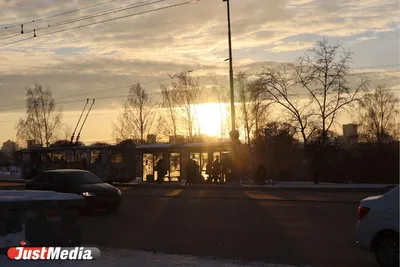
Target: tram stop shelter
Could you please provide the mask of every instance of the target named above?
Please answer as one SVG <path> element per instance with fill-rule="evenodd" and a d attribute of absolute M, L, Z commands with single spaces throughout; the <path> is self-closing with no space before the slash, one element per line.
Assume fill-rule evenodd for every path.
<path fill-rule="evenodd" d="M 161 159 L 167 172 L 164 178 L 168 182 L 186 180 L 186 169 L 189 159 L 193 159 L 199 167 L 200 174 L 203 178 L 203 182 L 208 179 L 207 168 L 207 163 L 212 163 L 218 158 L 221 163 L 225 164 L 229 175 L 232 163 L 231 156 L 231 142 L 212 142 L 208 143 L 171 144 L 149 144 L 136 147 L 136 151 L 141 155 L 142 163 L 142 182 L 155 182 L 158 178 L 158 174 L 156 168 L 157 164 Z M 228 174 L 226 180 L 229 176 Z"/>

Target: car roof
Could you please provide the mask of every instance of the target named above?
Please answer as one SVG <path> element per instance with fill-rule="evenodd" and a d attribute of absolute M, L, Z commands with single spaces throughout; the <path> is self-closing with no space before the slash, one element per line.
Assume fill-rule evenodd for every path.
<path fill-rule="evenodd" d="M 56 170 L 50 170 L 43 172 L 46 173 L 66 173 L 83 172 L 87 173 L 89 171 L 77 169 L 58 169 Z"/>

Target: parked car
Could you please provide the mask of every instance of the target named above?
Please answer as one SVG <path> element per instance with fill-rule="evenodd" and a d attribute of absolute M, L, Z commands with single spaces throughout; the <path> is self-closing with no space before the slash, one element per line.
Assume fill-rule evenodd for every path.
<path fill-rule="evenodd" d="M 373 252 L 378 262 L 381 267 L 399 267 L 399 186 L 397 186 L 384 195 L 369 197 L 362 200 L 358 209 L 358 219 L 356 231 L 357 237 L 357 243 L 360 248 Z"/>
<path fill-rule="evenodd" d="M 99 178 L 91 172 L 83 170 L 67 169 L 63 169 L 61 170 L 52 170 L 43 172 L 27 183 L 27 189 L 32 190 L 38 190 L 53 191 L 65 193 L 74 193 L 83 196 L 86 200 L 85 210 L 90 210 L 105 209 L 111 212 L 116 212 L 120 206 L 122 194 L 119 189 L 107 183 L 105 183 Z"/>

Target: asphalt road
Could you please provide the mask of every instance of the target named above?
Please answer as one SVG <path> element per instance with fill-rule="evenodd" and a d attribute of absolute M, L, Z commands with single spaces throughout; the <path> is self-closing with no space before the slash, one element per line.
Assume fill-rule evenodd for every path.
<path fill-rule="evenodd" d="M 355 242 L 355 226 L 357 218 L 357 202 L 370 194 L 366 193 L 301 192 L 265 191 L 178 189 L 146 188 L 127 188 L 123 193 L 123 204 L 117 214 L 113 215 L 100 214 L 82 217 L 83 238 L 84 244 L 115 248 L 136 249 L 167 253 L 251 261 L 261 261 L 277 264 L 289 264 L 297 266 L 368 267 L 377 266 L 372 255 L 359 249 Z"/>

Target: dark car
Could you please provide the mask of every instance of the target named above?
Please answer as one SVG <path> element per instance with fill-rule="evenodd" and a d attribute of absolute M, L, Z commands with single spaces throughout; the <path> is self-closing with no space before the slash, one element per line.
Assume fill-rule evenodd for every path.
<path fill-rule="evenodd" d="M 116 212 L 120 206 L 122 194 L 119 189 L 107 183 L 105 183 L 92 173 L 88 171 L 69 169 L 63 169 L 61 170 L 57 170 L 45 171 L 27 183 L 27 189 L 32 190 L 38 190 L 53 191 L 65 193 L 73 193 L 81 195 L 86 199 L 86 210 L 90 210 L 105 209 L 110 212 Z"/>

